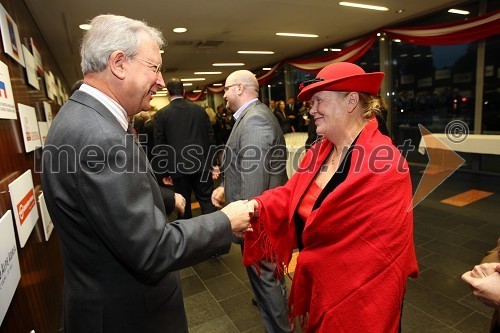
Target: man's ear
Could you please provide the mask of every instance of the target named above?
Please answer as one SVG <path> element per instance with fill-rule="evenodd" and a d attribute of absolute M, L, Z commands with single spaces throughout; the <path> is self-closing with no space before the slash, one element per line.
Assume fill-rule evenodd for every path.
<path fill-rule="evenodd" d="M 122 80 L 126 77 L 126 74 L 125 65 L 127 61 L 127 57 L 124 53 L 123 51 L 119 50 L 113 52 L 110 56 L 108 61 L 108 65 L 113 75 Z"/>

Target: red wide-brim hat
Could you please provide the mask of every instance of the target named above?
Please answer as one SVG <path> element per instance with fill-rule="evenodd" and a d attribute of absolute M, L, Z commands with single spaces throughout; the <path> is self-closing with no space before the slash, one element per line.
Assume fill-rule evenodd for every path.
<path fill-rule="evenodd" d="M 346 62 L 338 62 L 326 66 L 318 73 L 315 79 L 303 82 L 300 88 L 300 92 L 297 97 L 299 101 L 308 101 L 316 92 L 323 91 L 342 91 L 363 92 L 375 96 L 378 94 L 384 77 L 384 73 L 380 72 L 367 73 L 360 67 L 354 64 Z"/>

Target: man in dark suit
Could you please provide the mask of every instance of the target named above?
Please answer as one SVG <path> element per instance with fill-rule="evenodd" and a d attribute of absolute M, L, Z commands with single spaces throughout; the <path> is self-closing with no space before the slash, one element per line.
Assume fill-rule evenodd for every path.
<path fill-rule="evenodd" d="M 222 186 L 217 188 L 212 195 L 212 200 L 216 206 L 220 207 L 223 199 L 229 203 L 243 199 L 248 199 L 259 195 L 266 190 L 285 184 L 287 180 L 286 171 L 286 150 L 284 138 L 276 117 L 272 114 L 267 106 L 258 100 L 259 85 L 252 72 L 245 70 L 241 70 L 231 73 L 226 80 L 224 97 L 227 102 L 227 109 L 231 111 L 236 121 L 229 137 L 223 154 L 222 169 L 224 176 L 224 182 Z M 287 308 L 287 294 L 283 276 L 278 274 L 275 264 L 262 260 L 259 266 L 260 277 L 254 266 L 246 268 L 264 324 L 268 333 L 291 332 Z"/>
<path fill-rule="evenodd" d="M 115 15 L 99 15 L 91 21 L 92 29 L 86 32 L 81 46 L 82 68 L 85 82 L 61 109 L 55 118 L 48 134 L 42 157 L 42 184 L 48 209 L 59 235 L 64 271 L 64 332 L 69 333 L 140 333 L 188 332 L 178 270 L 189 266 L 229 250 L 233 231 L 245 230 L 249 223 L 249 213 L 246 203 L 241 202 L 225 207 L 223 211 L 198 217 L 189 221 L 184 220 L 168 223 L 159 188 L 146 156 L 128 126 L 127 117 L 149 108 L 152 97 L 164 84 L 160 69 L 162 60 L 159 51 L 163 43 L 162 33 L 142 22 Z"/>
<path fill-rule="evenodd" d="M 165 166 L 166 170 L 159 170 L 161 178 L 171 177 L 173 182 L 175 192 L 182 194 L 187 201 L 183 218 L 192 218 L 191 205 L 191 195 L 193 190 L 200 205 L 202 214 L 212 213 L 217 210 L 210 199 L 213 188 L 213 182 L 211 172 L 212 167 L 215 162 L 216 143 L 214 131 L 208 116 L 202 107 L 184 99 L 184 88 L 180 79 L 173 78 L 168 81 L 166 86 L 169 94 L 170 104 L 158 111 L 156 115 L 155 126 L 155 153 L 160 153 L 153 159 L 160 159 L 164 162 L 154 164 Z"/>

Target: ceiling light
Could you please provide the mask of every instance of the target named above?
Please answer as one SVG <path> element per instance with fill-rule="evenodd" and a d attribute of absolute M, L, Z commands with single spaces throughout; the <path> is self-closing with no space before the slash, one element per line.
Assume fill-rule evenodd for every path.
<path fill-rule="evenodd" d="M 279 32 L 275 34 L 278 36 L 295 37 L 313 38 L 315 38 L 319 37 L 319 36 L 315 34 L 311 34 L 293 33 L 289 33 Z"/>
<path fill-rule="evenodd" d="M 242 63 L 214 63 L 211 65 L 216 66 L 243 66 L 246 64 Z"/>
<path fill-rule="evenodd" d="M 393 42 L 400 43 L 401 43 L 401 39 L 393 39 Z"/>
<path fill-rule="evenodd" d="M 237 51 L 237 53 L 242 54 L 274 54 L 274 51 Z"/>
<path fill-rule="evenodd" d="M 194 84 L 192 83 L 183 83 L 183 86 L 191 86 Z"/>
<path fill-rule="evenodd" d="M 202 91 L 200 89 L 196 89 L 191 92 L 195 93 L 199 93 Z"/>
<path fill-rule="evenodd" d="M 328 48 L 324 48 L 324 49 L 322 50 L 326 52 L 330 50 Z"/>
<path fill-rule="evenodd" d="M 79 27 L 80 29 L 85 30 L 89 30 L 91 29 L 91 25 L 89 24 L 80 24 Z"/>
<path fill-rule="evenodd" d="M 180 80 L 183 82 L 188 81 L 203 81 L 206 79 L 204 78 L 185 78 Z"/>
<path fill-rule="evenodd" d="M 213 84 L 213 86 L 221 86 L 224 84 L 220 83 L 217 83 Z"/>
<path fill-rule="evenodd" d="M 160 50 L 159 53 L 162 54 L 164 53 L 164 50 Z"/>
<path fill-rule="evenodd" d="M 208 71 L 206 72 L 194 72 L 195 75 L 211 75 L 222 74 L 222 72 L 218 71 L 211 71 L 213 72 Z"/>
<path fill-rule="evenodd" d="M 382 11 L 387 11 L 390 10 L 386 7 L 376 6 L 363 4 L 347 2 L 339 2 L 339 5 L 351 7 L 361 8 L 366 9 Z"/>
<path fill-rule="evenodd" d="M 342 50 L 339 48 L 330 48 L 330 51 L 340 52 Z"/>
<path fill-rule="evenodd" d="M 269 67 L 268 67 L 263 67 L 262 70 L 268 71 L 273 69 Z"/>
<path fill-rule="evenodd" d="M 404 10 L 406 9 L 399 9 L 395 11 L 396 14 L 400 14 L 406 11 Z"/>
<path fill-rule="evenodd" d="M 456 9 L 449 9 L 448 12 L 451 13 L 463 15 L 468 15 L 471 13 L 468 11 Z"/>
<path fill-rule="evenodd" d="M 177 27 L 179 28 L 175 28 L 174 27 L 173 32 L 178 33 L 183 33 L 187 31 L 187 28 L 181 27 Z"/>

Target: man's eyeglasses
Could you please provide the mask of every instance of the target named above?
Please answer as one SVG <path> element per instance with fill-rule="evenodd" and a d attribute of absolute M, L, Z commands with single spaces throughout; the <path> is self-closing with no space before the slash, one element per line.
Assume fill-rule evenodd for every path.
<path fill-rule="evenodd" d="M 325 80 L 322 78 L 314 78 L 316 79 L 307 80 L 301 83 L 299 87 L 299 90 L 301 90 L 305 87 L 311 84 L 323 81 Z"/>
<path fill-rule="evenodd" d="M 151 65 L 150 69 L 151 68 L 155 74 L 159 73 L 161 70 L 161 64 L 155 64 L 155 63 L 143 58 L 137 57 L 134 58 L 137 59 L 138 59 L 143 61 Z M 154 66 L 154 70 L 153 68 Z"/>
<path fill-rule="evenodd" d="M 224 90 L 225 92 L 229 90 L 231 87 L 236 86 L 240 83 L 234 83 L 236 84 L 232 84 L 224 87 Z"/>

